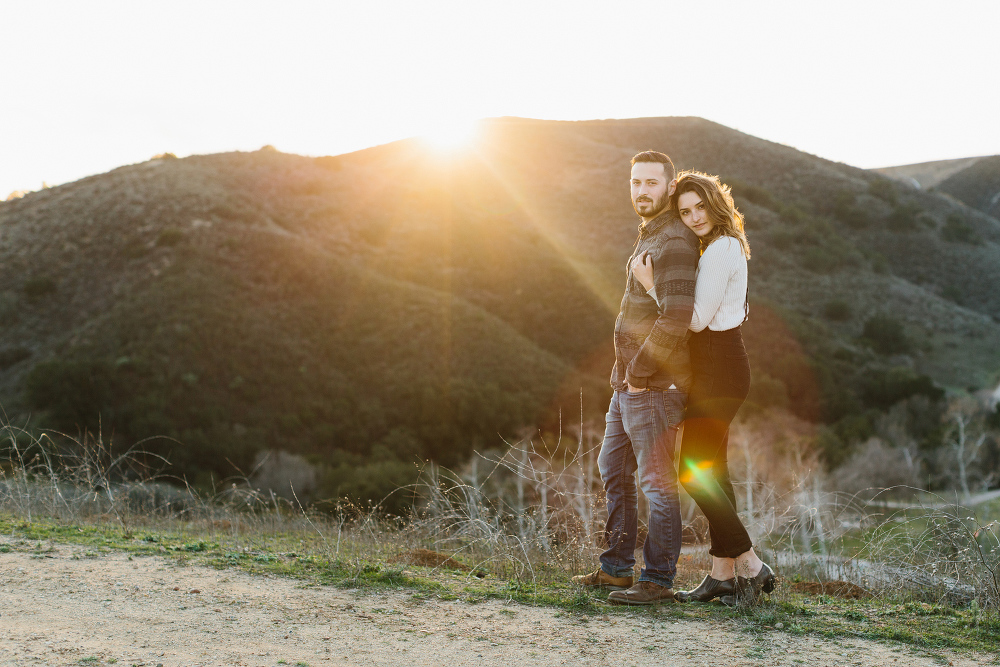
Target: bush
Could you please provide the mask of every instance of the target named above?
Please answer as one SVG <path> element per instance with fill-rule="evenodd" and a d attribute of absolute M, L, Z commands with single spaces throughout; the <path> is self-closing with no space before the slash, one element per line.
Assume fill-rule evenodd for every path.
<path fill-rule="evenodd" d="M 351 465 L 345 462 L 329 469 L 318 482 L 317 497 L 344 500 L 362 505 L 379 503 L 383 511 L 396 515 L 404 513 L 413 503 L 413 492 L 412 487 L 419 477 L 419 469 L 413 464 L 391 459 L 362 465 Z"/>
<path fill-rule="evenodd" d="M 790 231 L 783 229 L 775 229 L 768 234 L 768 239 L 774 247 L 780 250 L 787 250 L 793 247 L 797 240 L 797 235 Z"/>
<path fill-rule="evenodd" d="M 29 373 L 25 383 L 27 400 L 31 408 L 49 410 L 53 427 L 69 432 L 79 428 L 96 429 L 100 424 L 102 410 L 112 403 L 116 390 L 113 364 L 101 361 L 63 361 L 55 360 L 38 363 Z"/>
<path fill-rule="evenodd" d="M 23 286 L 23 292 L 30 300 L 36 300 L 44 296 L 54 293 L 57 288 L 56 282 L 51 278 L 47 276 L 39 276 L 27 280 Z"/>
<path fill-rule="evenodd" d="M 815 443 L 828 469 L 835 469 L 849 457 L 853 450 L 851 443 L 846 442 L 838 436 L 836 432 L 830 428 L 825 426 L 820 426 L 818 429 Z"/>
<path fill-rule="evenodd" d="M 890 266 L 887 258 L 882 253 L 874 253 L 871 258 L 871 270 L 877 274 L 884 275 L 890 273 Z"/>
<path fill-rule="evenodd" d="M 964 293 L 963 289 L 955 285 L 948 285 L 942 289 L 942 297 L 962 306 L 963 302 Z"/>
<path fill-rule="evenodd" d="M 779 213 L 784 220 L 794 224 L 798 224 L 807 221 L 809 218 L 808 214 L 799 207 L 795 205 L 783 205 L 785 206 L 780 206 Z"/>
<path fill-rule="evenodd" d="M 834 300 L 826 303 L 823 309 L 823 315 L 828 319 L 835 321 L 846 321 L 851 318 L 852 312 L 850 304 L 842 300 Z"/>
<path fill-rule="evenodd" d="M 752 382 L 746 402 L 752 406 L 760 408 L 767 408 L 772 407 L 787 408 L 789 404 L 788 389 L 784 382 L 771 376 L 764 372 L 754 370 L 752 376 Z"/>
<path fill-rule="evenodd" d="M 184 234 L 182 230 L 173 227 L 169 227 L 162 230 L 158 235 L 156 243 L 160 246 L 174 246 L 181 242 L 184 238 Z"/>
<path fill-rule="evenodd" d="M 988 428 L 1000 430 L 1000 405 L 998 405 L 993 412 L 988 415 L 987 420 L 987 424 Z"/>
<path fill-rule="evenodd" d="M 863 442 L 875 434 L 873 420 L 879 413 L 868 411 L 866 412 L 856 411 L 851 414 L 845 416 L 832 425 L 832 429 L 841 440 L 847 443 L 854 443 Z"/>
<path fill-rule="evenodd" d="M 136 259 L 148 254 L 149 249 L 140 239 L 132 239 L 125 244 L 121 250 L 121 254 L 128 259 Z"/>
<path fill-rule="evenodd" d="M 873 349 L 882 354 L 899 354 L 908 352 L 911 348 L 911 344 L 905 333 L 902 323 L 888 315 L 876 315 L 865 322 L 862 338 L 863 341 L 870 345 Z"/>
<path fill-rule="evenodd" d="M 898 193 L 895 183 L 890 179 L 882 177 L 878 177 L 869 182 L 869 193 L 891 204 L 896 204 L 898 200 Z"/>
<path fill-rule="evenodd" d="M 183 239 L 184 235 L 181 230 L 174 228 L 167 228 L 161 231 L 157 239 L 157 245 L 162 246 L 173 246 L 180 242 Z"/>
<path fill-rule="evenodd" d="M 941 233 L 941 238 L 947 242 L 960 243 L 964 243 L 972 245 L 978 245 L 982 243 L 981 238 L 975 229 L 960 217 L 954 214 L 952 214 L 947 217 L 945 224 L 942 228 Z"/>
<path fill-rule="evenodd" d="M 4 370 L 25 359 L 31 356 L 31 349 L 21 346 L 7 348 L 0 349 L 0 370 Z"/>
<path fill-rule="evenodd" d="M 829 243 L 821 247 L 811 247 L 805 250 L 801 257 L 801 262 L 804 267 L 816 273 L 832 273 L 840 269 L 857 263 L 857 256 L 841 243 Z"/>
<path fill-rule="evenodd" d="M 840 492 L 856 493 L 874 489 L 900 486 L 916 487 L 920 484 L 919 466 L 912 464 L 905 451 L 900 448 L 894 447 L 880 439 L 873 437 L 851 451 L 849 457 L 841 459 L 842 464 L 833 476 L 835 486 Z"/>
<path fill-rule="evenodd" d="M 886 409 L 902 400 L 919 395 L 925 396 L 933 401 L 937 401 L 944 397 L 944 390 L 936 386 L 931 378 L 926 375 L 919 375 L 907 368 L 893 368 L 886 371 L 878 371 L 870 372 L 862 388 L 863 397 L 873 408 Z"/>
<path fill-rule="evenodd" d="M 759 206 L 773 210 L 778 210 L 779 205 L 771 193 L 763 187 L 752 185 L 736 179 L 726 181 L 731 187 L 734 197 L 745 199 Z"/>
<path fill-rule="evenodd" d="M 837 219 L 853 229 L 860 229 L 868 227 L 871 222 L 870 216 L 866 210 L 856 205 L 856 198 L 854 193 L 848 190 L 842 190 L 837 194 L 834 205 L 833 211 L 834 215 Z"/>
<path fill-rule="evenodd" d="M 892 212 L 887 219 L 887 227 L 894 232 L 903 232 L 912 231 L 920 225 L 919 219 L 923 210 L 917 205 L 910 203 L 907 204 L 895 206 Z"/>

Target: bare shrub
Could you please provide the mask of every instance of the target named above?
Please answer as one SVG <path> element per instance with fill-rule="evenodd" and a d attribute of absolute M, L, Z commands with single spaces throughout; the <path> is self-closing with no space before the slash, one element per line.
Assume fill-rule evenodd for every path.
<path fill-rule="evenodd" d="M 832 487 L 849 494 L 856 494 L 871 489 L 883 489 L 889 487 L 896 487 L 900 489 L 910 489 L 920 486 L 920 474 L 919 463 L 915 458 L 912 451 L 903 447 L 893 447 L 878 437 L 872 437 L 860 446 L 845 463 L 836 469 L 831 476 Z"/>
<path fill-rule="evenodd" d="M 592 570 L 601 551 L 606 507 L 596 462 L 602 434 L 597 425 L 580 424 L 564 437 L 529 433 L 503 449 L 478 453 L 457 473 L 427 463 L 417 483 L 397 491 L 417 498 L 409 516 L 389 516 L 379 504 L 362 506 L 344 502 L 305 504 L 302 495 L 311 480 L 311 468 L 296 457 L 278 455 L 271 470 L 265 460 L 255 473 L 240 473 L 207 491 L 175 486 L 163 474 L 164 461 L 136 449 L 119 452 L 98 435 L 33 437 L 25 430 L 7 426 L 0 429 L 6 454 L 0 466 L 0 511 L 30 521 L 41 516 L 67 522 L 114 522 L 129 536 L 143 526 L 192 531 L 222 541 L 235 553 L 269 553 L 275 544 L 293 535 L 304 553 L 324 558 L 327 565 L 363 578 L 375 564 L 404 563 L 447 568 L 470 577 L 489 574 L 521 586 L 565 581 L 570 574 Z M 916 599 L 966 604 L 974 600 L 980 609 L 995 611 L 1000 605 L 1000 524 L 978 520 L 973 511 L 936 502 L 919 505 L 899 489 L 865 491 L 864 484 L 876 478 L 882 487 L 893 480 L 888 471 L 906 463 L 903 448 L 885 443 L 890 423 L 858 453 L 851 476 L 827 478 L 818 461 L 815 426 L 778 410 L 755 413 L 734 423 L 730 435 L 730 463 L 740 511 L 758 550 L 785 581 L 848 582 L 884 599 Z M 686 496 L 683 501 L 689 538 L 681 563 L 684 578 L 710 565 L 698 511 Z M 272 489 L 287 485 L 287 498 Z"/>
<path fill-rule="evenodd" d="M 406 541 L 459 555 L 477 567 L 485 567 L 499 576 L 535 583 L 564 578 L 568 572 L 593 565 L 603 524 L 604 501 L 600 493 L 600 477 L 597 471 L 598 431 L 581 426 L 574 443 L 568 445 L 560 436 L 553 442 L 527 436 L 504 451 L 478 455 L 462 475 L 429 464 L 414 489 L 418 499 L 413 516 L 402 533 Z M 483 464 L 488 472 L 481 480 L 478 472 Z"/>
<path fill-rule="evenodd" d="M 272 492 L 287 500 L 295 500 L 295 495 L 306 498 L 310 497 L 316 488 L 318 473 L 316 467 L 301 456 L 280 450 L 270 450 L 259 452 L 254 462 L 254 470 L 250 478 L 250 484 L 254 489 L 268 493 Z"/>
<path fill-rule="evenodd" d="M 996 520 L 983 524 L 968 508 L 943 504 L 937 507 L 909 507 L 881 516 L 873 515 L 866 518 L 875 524 L 866 534 L 859 561 L 863 567 L 862 578 L 869 588 L 894 596 L 904 593 L 918 598 L 963 605 L 975 600 L 982 610 L 1000 610 L 1000 526 Z"/>
<path fill-rule="evenodd" d="M 136 516 L 156 511 L 157 503 L 177 501 L 177 495 L 159 486 L 144 487 L 165 462 L 161 457 L 144 452 L 137 446 L 117 453 L 99 434 L 86 433 L 78 438 L 56 433 L 44 433 L 36 438 L 28 431 L 8 424 L 0 428 L 0 441 L 7 452 L 7 463 L 0 467 L 0 506 L 30 521 L 37 514 L 58 519 L 76 521 L 84 518 L 113 516 L 126 532 L 130 533 Z"/>

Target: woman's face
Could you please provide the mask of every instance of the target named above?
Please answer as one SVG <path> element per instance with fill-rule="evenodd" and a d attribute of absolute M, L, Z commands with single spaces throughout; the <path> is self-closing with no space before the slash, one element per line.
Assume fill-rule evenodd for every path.
<path fill-rule="evenodd" d="M 714 224 L 710 218 L 705 205 L 700 196 L 696 192 L 690 191 L 680 195 L 678 199 L 678 211 L 682 221 L 699 237 L 703 237 L 712 231 Z"/>

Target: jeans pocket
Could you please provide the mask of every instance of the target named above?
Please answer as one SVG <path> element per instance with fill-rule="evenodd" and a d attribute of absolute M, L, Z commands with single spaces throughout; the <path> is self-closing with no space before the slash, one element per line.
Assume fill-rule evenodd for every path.
<path fill-rule="evenodd" d="M 653 408 L 655 404 L 652 401 L 654 396 L 661 392 L 647 391 L 640 392 L 620 392 L 620 407 L 623 425 L 630 434 L 636 429 L 651 428 L 655 421 Z"/>
<path fill-rule="evenodd" d="M 625 396 L 634 398 L 641 397 L 646 397 L 651 393 L 649 389 L 635 392 L 628 391 L 618 392 Z"/>
<path fill-rule="evenodd" d="M 684 392 L 677 390 L 667 390 L 662 393 L 662 403 L 667 425 L 672 428 L 678 426 L 683 419 L 688 396 Z"/>

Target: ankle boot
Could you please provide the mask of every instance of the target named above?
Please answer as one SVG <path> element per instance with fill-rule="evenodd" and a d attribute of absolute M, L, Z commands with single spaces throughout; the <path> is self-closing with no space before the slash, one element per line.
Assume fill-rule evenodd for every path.
<path fill-rule="evenodd" d="M 696 589 L 689 591 L 676 591 L 674 597 L 678 602 L 688 602 L 692 601 L 703 602 L 708 602 L 715 598 L 735 594 L 736 579 L 719 580 L 715 579 L 708 574 Z"/>
<path fill-rule="evenodd" d="M 735 594 L 723 596 L 720 601 L 727 606 L 736 606 L 742 604 L 755 604 L 759 602 L 763 593 L 772 593 L 775 587 L 776 576 L 767 564 L 763 564 L 758 574 L 752 577 L 736 576 Z"/>

